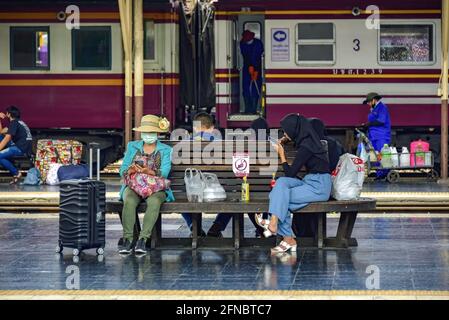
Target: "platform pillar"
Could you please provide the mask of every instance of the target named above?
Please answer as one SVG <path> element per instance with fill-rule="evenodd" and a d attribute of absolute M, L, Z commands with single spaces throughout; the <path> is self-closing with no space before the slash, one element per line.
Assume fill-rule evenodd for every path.
<path fill-rule="evenodd" d="M 144 40 L 143 33 L 144 35 L 143 24 L 143 4 L 142 0 L 134 0 L 134 126 L 140 126 L 140 122 L 143 115 L 144 84 L 144 55 L 143 44 Z M 140 137 L 140 133 L 136 131 L 134 134 L 134 139 L 139 141 Z"/>
<path fill-rule="evenodd" d="M 133 94 L 132 89 L 132 64 L 133 66 L 132 57 L 132 0 L 118 0 L 122 35 L 124 51 L 124 60 L 125 82 L 125 121 L 124 125 L 125 129 L 124 131 L 125 137 L 124 141 L 125 145 L 131 140 L 132 118 L 132 98 Z"/>

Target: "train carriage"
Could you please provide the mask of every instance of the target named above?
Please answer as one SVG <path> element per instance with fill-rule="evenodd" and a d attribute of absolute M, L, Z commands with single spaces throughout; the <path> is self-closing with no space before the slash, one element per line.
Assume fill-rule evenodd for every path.
<path fill-rule="evenodd" d="M 320 118 L 339 135 L 366 121 L 368 109 L 360 104 L 367 92 L 376 91 L 382 94 L 389 107 L 398 143 L 419 135 L 427 136 L 438 150 L 441 102 L 438 95 L 441 61 L 441 1 L 377 1 L 375 8 L 367 1 L 353 1 L 220 0 L 214 1 L 215 67 L 215 102 L 211 107 L 221 128 L 246 127 L 256 116 L 243 114 L 242 79 L 242 59 L 239 49 L 241 34 L 245 29 L 251 29 L 264 44 L 263 71 L 263 108 L 270 126 L 276 127 L 285 114 L 293 112 Z M 124 124 L 124 68 L 119 9 L 116 1 L 93 1 L 70 1 L 79 7 L 81 30 L 67 30 L 67 1 L 17 1 L 0 3 L 0 100 L 4 106 L 11 104 L 20 106 L 27 121 L 37 137 L 49 135 L 76 135 L 83 141 L 101 141 L 108 163 L 122 153 Z M 182 125 L 185 107 L 180 104 L 180 83 L 187 81 L 179 71 L 179 25 L 181 16 L 173 0 L 144 1 L 145 58 L 144 63 L 144 113 L 162 113 L 168 116 L 174 127 Z"/>

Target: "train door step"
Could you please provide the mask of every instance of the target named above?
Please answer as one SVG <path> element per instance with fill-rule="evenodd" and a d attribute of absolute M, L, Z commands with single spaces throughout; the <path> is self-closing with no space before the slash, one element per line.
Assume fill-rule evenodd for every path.
<path fill-rule="evenodd" d="M 259 118 L 259 115 L 257 114 L 251 115 L 253 114 L 232 114 L 228 116 L 228 121 L 236 121 L 247 122 L 251 122 Z"/>

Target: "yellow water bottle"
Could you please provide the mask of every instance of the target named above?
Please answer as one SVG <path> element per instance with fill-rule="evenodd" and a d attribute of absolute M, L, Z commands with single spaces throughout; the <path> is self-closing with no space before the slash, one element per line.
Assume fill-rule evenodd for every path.
<path fill-rule="evenodd" d="M 247 181 L 247 177 L 245 176 L 244 175 L 241 190 L 241 201 L 244 202 L 249 202 L 250 199 L 249 194 L 249 184 Z"/>

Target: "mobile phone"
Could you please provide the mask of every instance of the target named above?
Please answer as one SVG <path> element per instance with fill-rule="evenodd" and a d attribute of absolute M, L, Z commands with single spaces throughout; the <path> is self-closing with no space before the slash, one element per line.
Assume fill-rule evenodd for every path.
<path fill-rule="evenodd" d="M 277 139 L 272 138 L 274 137 L 269 136 L 268 139 L 271 143 L 273 145 L 277 145 L 278 143 Z"/>
<path fill-rule="evenodd" d="M 137 160 L 136 159 L 135 164 L 141 167 L 145 166 L 144 165 L 144 161 L 142 160 Z"/>

